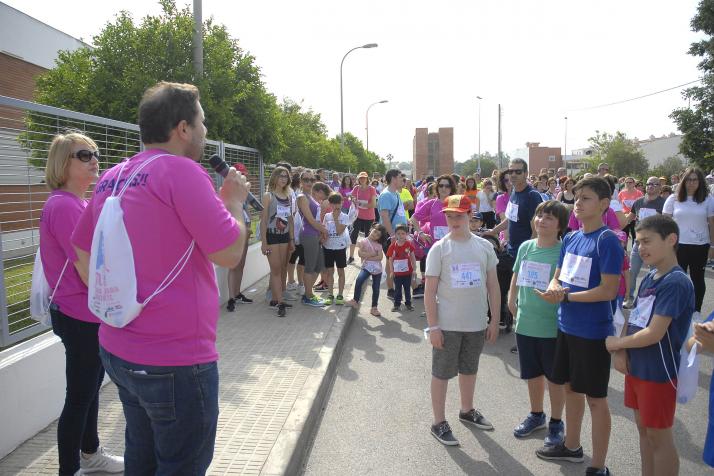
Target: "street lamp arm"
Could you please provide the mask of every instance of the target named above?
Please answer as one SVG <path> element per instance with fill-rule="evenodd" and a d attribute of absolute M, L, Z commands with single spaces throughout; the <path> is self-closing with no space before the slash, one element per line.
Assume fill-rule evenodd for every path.
<path fill-rule="evenodd" d="M 344 149 L 344 119 L 343 96 L 343 65 L 346 58 L 352 51 L 363 48 L 373 48 L 379 46 L 375 43 L 369 43 L 364 45 L 352 48 L 344 55 L 341 61 L 340 68 L 340 100 L 341 126 L 340 135 L 341 145 L 341 149 Z"/>

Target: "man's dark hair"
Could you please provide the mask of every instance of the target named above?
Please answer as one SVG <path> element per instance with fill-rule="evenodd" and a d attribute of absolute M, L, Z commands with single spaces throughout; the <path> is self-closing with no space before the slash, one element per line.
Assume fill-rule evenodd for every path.
<path fill-rule="evenodd" d="M 610 174 L 606 174 L 603 178 L 605 179 L 610 187 L 611 191 L 611 196 L 615 193 L 618 182 L 618 179 L 614 176 Z"/>
<path fill-rule="evenodd" d="M 408 227 L 406 224 L 400 223 L 395 228 L 395 232 L 399 231 L 403 231 L 406 233 L 408 233 Z"/>
<path fill-rule="evenodd" d="M 280 166 L 286 168 L 290 173 L 292 170 L 292 165 L 289 163 L 285 161 L 281 161 L 274 164 L 277 166 L 275 167 Z"/>
<path fill-rule="evenodd" d="M 679 237 L 679 229 L 677 224 L 672 217 L 660 214 L 656 214 L 643 219 L 638 224 L 635 229 L 636 232 L 643 231 L 650 231 L 659 235 L 662 239 L 666 239 L 671 234 L 676 234 L 678 243 Z"/>
<path fill-rule="evenodd" d="M 318 181 L 313 184 L 311 190 L 314 192 L 321 192 L 327 197 L 329 196 L 332 191 L 332 189 L 326 184 L 322 182 Z"/>
<path fill-rule="evenodd" d="M 512 164 L 522 164 L 524 173 L 527 173 L 528 169 L 528 165 L 526 161 L 524 159 L 520 158 L 514 158 L 509 161 L 509 167 L 511 163 Z"/>
<path fill-rule="evenodd" d="M 328 202 L 332 204 L 341 204 L 343 200 L 342 195 L 338 192 L 331 192 L 327 198 Z"/>
<path fill-rule="evenodd" d="M 386 172 L 385 176 L 385 180 L 387 184 L 390 184 L 393 178 L 402 176 L 400 170 L 396 169 L 391 169 Z"/>
<path fill-rule="evenodd" d="M 144 144 L 164 143 L 169 141 L 171 132 L 184 119 L 188 124 L 197 125 L 193 123 L 200 120 L 198 114 L 198 107 L 200 96 L 198 88 L 192 84 L 174 83 L 163 81 L 146 90 L 139 105 L 138 117 L 141 139 Z"/>
<path fill-rule="evenodd" d="M 573 194 L 584 188 L 587 188 L 593 191 L 597 196 L 601 200 L 605 198 L 610 199 L 612 195 L 611 187 L 605 179 L 600 177 L 589 177 L 591 178 L 584 179 L 578 182 L 573 189 Z"/>

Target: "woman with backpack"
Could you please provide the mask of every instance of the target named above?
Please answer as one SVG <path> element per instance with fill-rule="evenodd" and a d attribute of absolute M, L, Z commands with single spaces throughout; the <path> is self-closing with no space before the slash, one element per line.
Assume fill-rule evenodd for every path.
<path fill-rule="evenodd" d="M 60 338 L 65 348 L 66 360 L 66 394 L 64 406 L 58 422 L 57 434 L 60 475 L 71 475 L 97 471 L 115 473 L 124 471 L 124 460 L 105 451 L 100 445 L 97 427 L 99 391 L 106 372 L 99 356 L 99 320 L 88 308 L 87 276 L 81 276 L 76 267 L 77 257 L 71 243 L 71 236 L 87 204 L 84 198 L 91 184 L 97 180 L 99 174 L 98 147 L 92 139 L 80 133 L 57 134 L 50 147 L 45 173 L 47 184 L 51 192 L 42 210 L 40 221 L 40 254 L 45 276 L 51 288 L 55 290 L 50 307 L 53 332 Z"/>
<path fill-rule="evenodd" d="M 289 172 L 286 168 L 278 166 L 273 169 L 268 184 L 268 191 L 263 195 L 262 202 L 264 208 L 261 214 L 260 228 L 261 236 L 261 251 L 268 259 L 270 270 L 271 307 L 277 307 L 277 317 L 286 317 L 286 308 L 292 306 L 283 302 L 283 294 L 285 290 L 285 276 L 287 272 L 288 259 L 295 248 L 293 229 L 293 212 L 290 183 L 291 183 Z"/>

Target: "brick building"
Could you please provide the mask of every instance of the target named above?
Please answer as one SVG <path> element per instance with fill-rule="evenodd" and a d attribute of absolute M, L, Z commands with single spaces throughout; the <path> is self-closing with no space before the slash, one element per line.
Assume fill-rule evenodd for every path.
<path fill-rule="evenodd" d="M 427 128 L 416 128 L 413 143 L 413 161 L 412 172 L 414 179 L 419 179 L 423 176 L 430 175 L 436 176 L 447 173 L 452 173 L 454 169 L 453 138 L 453 127 L 439 128 L 438 132 L 429 133 Z"/>
<path fill-rule="evenodd" d="M 548 147 L 540 146 L 540 143 L 536 142 L 527 142 L 526 144 L 528 157 L 527 157 L 529 172 L 537 174 L 541 168 L 552 169 L 556 170 L 560 167 L 563 167 L 563 159 L 560 147 Z"/>

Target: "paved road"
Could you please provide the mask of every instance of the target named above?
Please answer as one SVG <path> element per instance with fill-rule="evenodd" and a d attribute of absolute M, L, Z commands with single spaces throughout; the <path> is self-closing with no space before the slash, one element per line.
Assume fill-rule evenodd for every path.
<path fill-rule="evenodd" d="M 390 303 L 382 291 L 383 318 L 373 318 L 365 306 L 352 323 L 330 395 L 305 466 L 305 475 L 413 475 L 428 474 L 519 475 L 584 474 L 591 450 L 589 416 L 587 410 L 583 430 L 583 445 L 587 456 L 584 464 L 555 464 L 539 460 L 534 453 L 541 445 L 543 433 L 526 440 L 515 440 L 511 431 L 529 410 L 526 385 L 519 379 L 517 356 L 508 351 L 514 343 L 513 334 L 501 335 L 497 343 L 486 348 L 482 357 L 476 392 L 476 405 L 495 426 L 495 431 L 487 432 L 467 427 L 458 421 L 458 392 L 456 380 L 451 380 L 447 400 L 447 416 L 462 447 L 445 448 L 429 434 L 431 411 L 429 392 L 430 370 L 430 345 L 423 340 L 421 329 L 425 326 L 425 318 L 421 318 L 422 302 L 418 300 L 414 313 L 389 313 Z M 704 358 L 700 371 L 700 389 L 694 401 L 677 409 L 675 428 L 677 445 L 680 453 L 682 475 L 713 474 L 700 460 L 706 431 L 708 391 L 712 370 L 712 359 Z M 609 396 L 613 425 L 608 464 L 616 475 L 637 475 L 640 470 L 637 432 L 631 411 L 623 406 L 624 378 L 614 370 L 611 375 Z M 714 310 L 714 274 L 708 274 L 708 289 L 705 311 Z"/>

